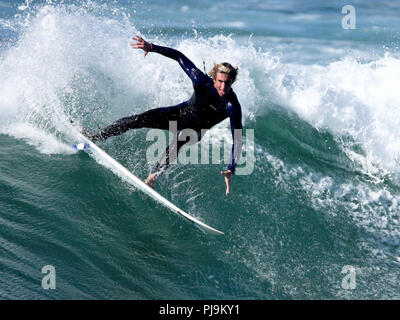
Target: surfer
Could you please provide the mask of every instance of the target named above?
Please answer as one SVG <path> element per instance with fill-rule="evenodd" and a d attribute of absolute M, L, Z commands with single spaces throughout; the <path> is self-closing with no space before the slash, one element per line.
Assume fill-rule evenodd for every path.
<path fill-rule="evenodd" d="M 154 188 L 154 184 L 157 178 L 175 159 L 180 149 L 188 140 L 179 139 L 179 134 L 185 129 L 192 129 L 196 131 L 199 141 L 206 130 L 229 117 L 233 139 L 231 161 L 226 171 L 219 172 L 224 177 L 226 185 L 226 196 L 230 191 L 230 185 L 241 150 L 242 144 L 242 134 L 241 107 L 236 96 L 231 87 L 236 79 L 238 69 L 226 62 L 215 64 L 207 75 L 198 69 L 184 54 L 172 48 L 164 47 L 147 42 L 140 35 L 132 38 L 135 42 L 130 44 L 133 49 L 143 49 L 145 58 L 149 52 L 155 52 L 177 61 L 192 81 L 194 89 L 194 93 L 190 99 L 177 105 L 152 109 L 142 113 L 123 118 L 106 127 L 96 134 L 85 134 L 93 141 L 104 140 L 112 136 L 119 135 L 131 129 L 142 128 L 154 128 L 168 130 L 170 121 L 177 121 L 177 131 L 172 143 L 168 146 L 161 159 L 145 181 L 148 185 Z M 235 133 L 236 128 L 240 130 L 240 134 Z"/>

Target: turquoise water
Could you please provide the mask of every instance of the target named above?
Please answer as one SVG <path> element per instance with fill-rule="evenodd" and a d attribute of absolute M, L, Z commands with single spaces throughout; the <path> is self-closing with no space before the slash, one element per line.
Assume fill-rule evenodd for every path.
<path fill-rule="evenodd" d="M 399 48 L 400 6 L 392 1 L 354 1 L 358 28 L 346 31 L 341 27 L 343 1 L 209 1 L 199 2 L 157 1 L 0 1 L 0 297 L 4 299 L 399 299 L 400 227 L 400 96 L 396 81 L 400 72 Z M 87 153 L 75 152 L 70 146 L 77 141 L 77 130 L 69 122 L 70 118 L 94 130 L 122 117 L 154 107 L 176 104 L 188 98 L 192 91 L 191 84 L 175 62 L 151 53 L 144 60 L 142 53 L 129 48 L 130 38 L 138 33 L 152 42 L 175 47 L 185 53 L 197 66 L 210 68 L 213 62 L 229 61 L 240 69 L 238 79 L 233 87 L 242 105 L 245 128 L 254 130 L 254 144 L 246 144 L 244 151 L 255 156 L 254 169 L 250 175 L 236 175 L 232 182 L 231 194 L 226 198 L 224 180 L 218 173 L 226 167 L 222 164 L 175 164 L 159 182 L 156 190 L 187 212 L 225 233 L 222 237 L 207 235 L 146 197 Z M 141 129 L 98 143 L 102 148 L 141 178 L 146 178 L 150 168 L 145 152 L 153 142 L 146 141 L 147 129 Z M 55 266 L 56 289 L 44 290 L 42 268 L 47 265 Z M 354 288 L 350 290 L 343 281 L 348 273 L 342 271 L 345 266 L 353 267 Z M 216 139 L 229 123 L 225 121 L 209 134 Z"/>

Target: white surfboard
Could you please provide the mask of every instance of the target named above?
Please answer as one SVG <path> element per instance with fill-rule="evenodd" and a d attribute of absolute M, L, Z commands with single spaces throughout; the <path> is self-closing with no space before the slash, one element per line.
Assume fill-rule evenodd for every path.
<path fill-rule="evenodd" d="M 142 191 L 156 201 L 169 209 L 173 212 L 180 216 L 185 218 L 186 220 L 199 227 L 203 230 L 208 232 L 212 234 L 221 235 L 225 233 L 213 228 L 193 217 L 179 208 L 169 201 L 162 196 L 152 188 L 150 187 L 140 179 L 133 174 L 126 168 L 110 156 L 104 151 L 94 143 L 81 134 L 79 134 L 79 138 L 82 142 L 73 146 L 76 150 L 85 150 L 89 149 L 93 154 L 115 170 L 122 176 L 130 183 L 135 187 Z"/>

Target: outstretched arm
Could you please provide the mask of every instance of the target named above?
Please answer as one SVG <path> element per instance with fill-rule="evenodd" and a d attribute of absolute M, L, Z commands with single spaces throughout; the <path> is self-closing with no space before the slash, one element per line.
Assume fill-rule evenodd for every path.
<path fill-rule="evenodd" d="M 131 47 L 135 49 L 143 49 L 145 58 L 149 51 L 158 53 L 175 60 L 179 63 L 182 68 L 192 81 L 195 86 L 205 85 L 213 81 L 212 79 L 199 70 L 184 54 L 179 51 L 172 48 L 164 47 L 153 44 L 146 41 L 140 36 L 137 36 L 131 39 L 136 41 L 136 43 L 131 43 Z"/>
<path fill-rule="evenodd" d="M 229 195 L 230 191 L 230 186 L 231 180 L 234 174 L 236 165 L 239 158 L 241 154 L 242 144 L 242 120 L 241 107 L 235 95 L 233 101 L 229 103 L 228 108 L 228 113 L 230 118 L 230 122 L 233 141 L 231 157 L 231 161 L 226 171 L 221 171 L 221 175 L 225 176 L 226 190 L 226 195 Z"/>

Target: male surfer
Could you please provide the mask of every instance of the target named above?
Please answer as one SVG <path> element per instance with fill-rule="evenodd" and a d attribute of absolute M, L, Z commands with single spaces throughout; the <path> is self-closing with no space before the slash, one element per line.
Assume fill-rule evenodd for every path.
<path fill-rule="evenodd" d="M 236 163 L 241 154 L 242 136 L 241 107 L 235 94 L 231 88 L 237 76 L 237 69 L 228 63 L 215 64 L 209 73 L 210 77 L 201 71 L 183 54 L 177 50 L 171 48 L 159 46 L 145 41 L 140 35 L 132 38 L 135 42 L 130 44 L 133 49 L 143 49 L 145 58 L 149 52 L 158 53 L 177 61 L 192 81 L 194 89 L 194 93 L 190 99 L 177 105 L 152 109 L 142 113 L 123 118 L 103 129 L 97 134 L 87 135 L 93 141 L 104 140 L 111 136 L 119 135 L 131 129 L 142 128 L 154 128 L 168 130 L 170 121 L 175 121 L 177 125 L 177 132 L 173 142 L 168 146 L 162 158 L 163 160 L 157 163 L 155 169 L 151 172 L 146 180 L 146 184 L 154 188 L 154 184 L 157 178 L 169 165 L 176 157 L 180 149 L 188 140 L 179 139 L 179 134 L 185 129 L 191 129 L 195 130 L 200 140 L 204 131 L 229 117 L 233 139 L 231 162 L 226 170 L 219 173 L 224 176 L 226 185 L 226 196 L 230 191 L 230 183 L 235 170 Z M 240 129 L 239 134 L 235 133 L 235 129 Z"/>

